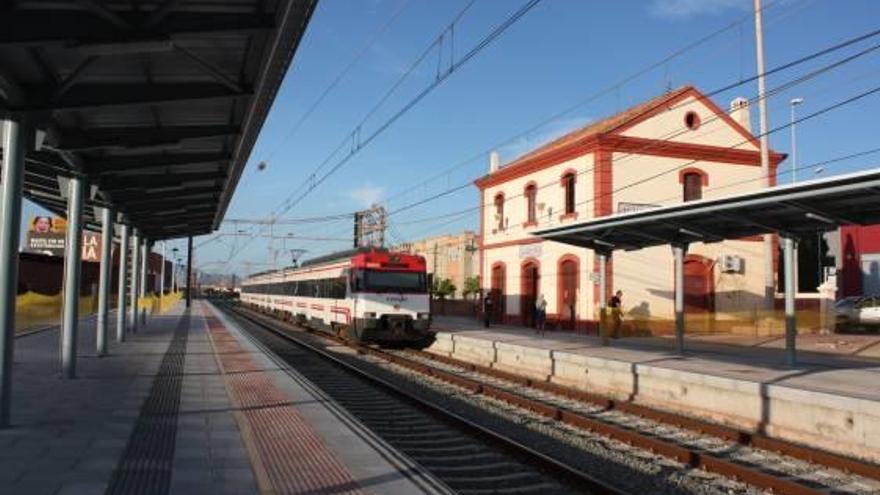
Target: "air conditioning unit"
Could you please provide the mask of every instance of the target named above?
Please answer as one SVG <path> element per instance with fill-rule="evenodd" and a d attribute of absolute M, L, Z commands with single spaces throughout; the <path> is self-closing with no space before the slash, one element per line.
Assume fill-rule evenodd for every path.
<path fill-rule="evenodd" d="M 719 261 L 719 265 L 723 273 L 742 273 L 744 268 L 744 260 L 742 257 L 735 255 L 722 255 Z"/>

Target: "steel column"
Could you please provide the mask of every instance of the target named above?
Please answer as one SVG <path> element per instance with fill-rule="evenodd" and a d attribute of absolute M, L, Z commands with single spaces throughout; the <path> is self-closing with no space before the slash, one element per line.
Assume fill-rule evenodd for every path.
<path fill-rule="evenodd" d="M 676 347 L 679 354 L 684 354 L 684 333 L 685 329 L 684 310 L 684 258 L 687 248 L 685 243 L 680 245 L 673 245 L 674 263 L 674 298 L 675 320 Z"/>
<path fill-rule="evenodd" d="M 140 263 L 139 259 L 140 255 L 140 237 L 138 229 L 133 229 L 133 234 L 131 240 L 131 249 L 132 253 L 131 266 L 130 297 L 130 327 L 132 331 L 136 333 L 138 328 L 138 295 L 139 271 Z"/>
<path fill-rule="evenodd" d="M 117 296 L 117 319 L 116 338 L 117 342 L 122 342 L 125 340 L 126 320 L 127 315 L 126 310 L 126 293 L 129 241 L 129 229 L 128 225 L 124 223 L 120 225 L 120 237 L 118 285 Z"/>
<path fill-rule="evenodd" d="M 104 208 L 102 212 L 102 222 L 101 259 L 100 263 L 97 326 L 96 350 L 99 357 L 107 354 L 108 344 L 108 323 L 110 288 L 111 283 L 112 249 L 113 230 L 115 213 L 112 209 Z"/>
<path fill-rule="evenodd" d="M 608 254 L 603 252 L 598 253 L 599 265 L 599 313 L 599 328 L 601 339 L 602 346 L 607 346 L 609 343 L 607 313 L 607 286 L 606 275 Z"/>
<path fill-rule="evenodd" d="M 193 240 L 192 236 L 189 236 L 187 242 L 187 283 L 186 306 L 187 308 L 191 308 L 193 287 L 192 274 L 193 248 Z"/>
<path fill-rule="evenodd" d="M 141 246 L 140 244 L 141 254 L 140 264 L 139 291 L 140 298 L 146 297 L 147 293 L 146 289 L 147 279 L 147 271 L 148 263 L 147 265 L 148 251 L 148 243 L 147 239 L 143 239 Z"/>
<path fill-rule="evenodd" d="M 785 285 L 784 289 L 785 311 L 785 357 L 787 366 L 796 366 L 796 343 L 797 329 L 795 305 L 795 291 L 796 293 L 794 270 L 795 272 L 795 240 L 790 237 L 784 237 L 784 251 L 783 255 L 784 259 Z"/>
<path fill-rule="evenodd" d="M 20 236 L 22 187 L 26 146 L 26 133 L 21 122 L 7 119 L 3 124 L 3 142 L 4 158 L 2 168 L 2 195 L 0 207 L 0 315 L 2 322 L 0 341 L 0 427 L 9 427 L 12 393 L 12 371 L 14 354 L 15 306 L 17 291 L 18 267 L 18 251 Z"/>
<path fill-rule="evenodd" d="M 76 377 L 77 339 L 79 316 L 79 301 L 81 266 L 82 220 L 82 214 L 84 190 L 84 182 L 82 178 L 72 176 L 68 181 L 67 233 L 65 243 L 63 294 L 62 339 L 62 348 L 61 357 L 63 378 L 71 379 Z"/>
<path fill-rule="evenodd" d="M 162 241 L 161 258 L 160 276 L 159 293 L 159 301 L 160 311 L 162 308 L 162 304 L 164 296 L 165 286 L 165 262 L 166 264 L 165 256 L 166 252 L 165 251 L 165 241 Z"/>

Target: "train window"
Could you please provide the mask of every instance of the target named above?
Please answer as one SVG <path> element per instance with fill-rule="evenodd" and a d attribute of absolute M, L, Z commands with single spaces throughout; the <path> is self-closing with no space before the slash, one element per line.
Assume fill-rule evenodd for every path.
<path fill-rule="evenodd" d="M 339 277 L 331 280 L 331 286 L 330 297 L 337 299 L 344 299 L 346 296 L 346 290 L 345 277 Z"/>
<path fill-rule="evenodd" d="M 426 280 L 426 276 L 424 272 L 415 272 L 366 270 L 361 273 L 362 278 L 361 282 L 355 290 L 373 292 L 425 293 L 427 289 Z"/>

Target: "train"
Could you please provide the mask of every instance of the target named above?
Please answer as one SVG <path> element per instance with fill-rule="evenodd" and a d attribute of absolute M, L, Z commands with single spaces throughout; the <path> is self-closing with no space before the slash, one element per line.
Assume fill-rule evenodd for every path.
<path fill-rule="evenodd" d="M 389 347 L 404 347 L 423 348 L 433 343 L 436 334 L 431 329 L 431 315 L 425 259 L 421 256 L 376 248 L 362 248 L 337 253 L 308 260 L 296 266 L 254 274 L 242 282 L 240 300 L 242 304 L 308 328 L 332 334 L 350 342 L 372 344 Z"/>

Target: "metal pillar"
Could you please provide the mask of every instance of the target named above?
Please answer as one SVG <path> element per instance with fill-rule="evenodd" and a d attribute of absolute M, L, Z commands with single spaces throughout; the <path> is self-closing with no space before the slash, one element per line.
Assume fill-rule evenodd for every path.
<path fill-rule="evenodd" d="M 192 272 L 193 250 L 193 240 L 192 236 L 189 236 L 187 242 L 187 284 L 186 305 L 187 309 L 191 307 L 192 299 L 193 287 Z"/>
<path fill-rule="evenodd" d="M 141 258 L 139 284 L 139 294 L 141 298 L 146 297 L 147 293 L 146 287 L 147 283 L 148 253 L 148 241 L 144 238 L 140 246 L 141 252 Z"/>
<path fill-rule="evenodd" d="M 82 214 L 84 190 L 84 182 L 82 178 L 76 177 L 71 177 L 68 182 L 67 232 L 65 243 L 63 294 L 62 339 L 62 374 L 63 378 L 71 379 L 76 377 L 77 340 L 79 317 L 79 301 L 81 265 L 82 221 Z"/>
<path fill-rule="evenodd" d="M 772 181 L 770 174 L 767 107 L 765 93 L 765 70 L 763 40 L 762 13 L 761 0 L 754 0 L 754 9 L 756 44 L 757 79 L 758 84 L 759 134 L 761 169 L 762 175 L 765 179 L 765 187 L 771 187 Z M 773 254 L 773 234 L 765 234 L 763 238 L 764 272 L 764 297 L 765 309 L 772 310 L 775 293 L 775 284 Z"/>
<path fill-rule="evenodd" d="M 104 208 L 102 212 L 102 228 L 101 255 L 99 281 L 96 351 L 98 356 L 103 356 L 107 354 L 108 344 L 108 321 L 111 278 L 113 229 L 114 225 L 113 221 L 115 213 L 112 209 Z"/>
<path fill-rule="evenodd" d="M 161 311 L 165 288 L 165 266 L 166 262 L 165 257 L 165 241 L 162 241 L 161 258 L 160 276 L 159 291 L 159 305 Z"/>
<path fill-rule="evenodd" d="M 138 328 L 138 292 L 140 257 L 140 237 L 138 229 L 133 229 L 131 241 L 131 249 L 132 253 L 131 262 L 130 301 L 130 315 L 129 322 L 131 330 L 136 333 Z"/>
<path fill-rule="evenodd" d="M 125 340 L 126 320 L 127 315 L 126 310 L 126 292 L 129 243 L 129 229 L 128 225 L 123 223 L 120 230 L 119 268 L 118 279 L 117 302 L 117 319 L 116 338 L 117 342 L 122 342 Z"/>
<path fill-rule="evenodd" d="M 607 286 L 606 275 L 608 254 L 603 252 L 598 253 L 599 265 L 599 313 L 599 328 L 601 339 L 602 346 L 607 346 L 609 343 L 607 313 Z"/>
<path fill-rule="evenodd" d="M 785 283 L 784 292 L 785 310 L 785 359 L 788 366 L 796 366 L 796 341 L 797 329 L 795 305 L 795 291 L 796 291 L 794 274 L 795 268 L 795 240 L 790 237 L 784 237 L 784 261 Z"/>
<path fill-rule="evenodd" d="M 687 248 L 687 244 L 681 244 L 672 246 L 674 257 L 674 299 L 675 321 L 676 346 L 678 354 L 684 354 L 684 333 L 685 329 L 684 310 L 684 258 Z"/>
<path fill-rule="evenodd" d="M 2 321 L 0 340 L 0 427 L 9 427 L 12 392 L 12 369 L 14 352 L 15 306 L 17 291 L 18 265 L 18 251 L 20 236 L 22 187 L 26 146 L 26 133 L 21 122 L 7 119 L 3 124 L 3 142 L 4 158 L 2 168 L 0 211 L 0 317 Z"/>

